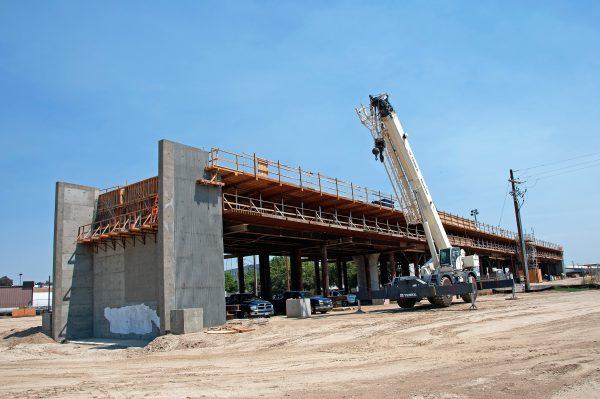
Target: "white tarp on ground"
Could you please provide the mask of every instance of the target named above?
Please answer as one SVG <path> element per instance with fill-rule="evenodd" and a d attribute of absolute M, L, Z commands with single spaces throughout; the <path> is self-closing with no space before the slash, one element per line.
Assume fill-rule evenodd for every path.
<path fill-rule="evenodd" d="M 153 330 L 152 325 L 153 322 L 158 328 L 160 325 L 160 321 L 156 311 L 144 304 L 140 304 L 115 308 L 106 307 L 104 310 L 104 316 L 109 322 L 111 333 L 122 334 L 138 334 L 142 335 L 152 333 Z"/>

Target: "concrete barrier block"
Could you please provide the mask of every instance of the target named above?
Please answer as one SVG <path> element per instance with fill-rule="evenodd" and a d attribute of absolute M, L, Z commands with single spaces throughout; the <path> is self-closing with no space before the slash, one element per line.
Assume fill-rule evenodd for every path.
<path fill-rule="evenodd" d="M 290 318 L 307 318 L 311 317 L 311 306 L 309 298 L 303 298 L 298 299 L 286 299 L 286 316 Z"/>
<path fill-rule="evenodd" d="M 189 308 L 185 309 L 179 309 L 171 310 L 170 315 L 170 330 L 172 334 L 183 334 L 199 332 L 203 330 L 203 308 Z"/>
<path fill-rule="evenodd" d="M 48 335 L 51 335 L 52 329 L 52 313 L 47 312 L 43 312 L 42 315 L 42 332 Z"/>

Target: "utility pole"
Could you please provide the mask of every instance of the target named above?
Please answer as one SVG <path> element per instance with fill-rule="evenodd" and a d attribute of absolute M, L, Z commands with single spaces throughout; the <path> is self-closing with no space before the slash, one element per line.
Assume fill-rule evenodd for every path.
<path fill-rule="evenodd" d="M 520 191 L 516 185 L 522 183 L 514 178 L 513 170 L 510 168 L 510 181 L 512 189 L 511 193 L 513 198 L 517 227 L 519 243 L 521 255 L 521 262 L 523 266 L 524 270 L 525 286 L 525 291 L 528 292 L 530 291 L 530 285 L 529 281 L 527 259 L 526 252 L 525 241 L 522 229 L 521 217 L 520 212 L 520 207 L 518 197 L 525 195 Z"/>

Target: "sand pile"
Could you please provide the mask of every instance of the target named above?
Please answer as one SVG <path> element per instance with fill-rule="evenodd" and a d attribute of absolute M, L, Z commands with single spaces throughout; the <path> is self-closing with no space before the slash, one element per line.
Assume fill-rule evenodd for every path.
<path fill-rule="evenodd" d="M 20 344 L 40 344 L 55 343 L 50 337 L 43 333 L 40 326 L 36 327 L 32 327 L 25 329 L 16 329 L 14 328 L 4 332 L 0 341 L 0 346 L 12 348 L 13 347 Z"/>

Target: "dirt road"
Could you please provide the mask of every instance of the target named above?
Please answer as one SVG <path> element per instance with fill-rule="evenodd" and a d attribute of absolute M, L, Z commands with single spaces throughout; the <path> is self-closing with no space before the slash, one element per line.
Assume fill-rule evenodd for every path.
<path fill-rule="evenodd" d="M 467 305 L 458 302 L 450 308 L 404 311 L 393 305 L 366 308 L 367 314 L 359 315 L 349 312 L 334 313 L 305 320 L 290 320 L 277 316 L 262 324 L 251 323 L 252 331 L 235 334 L 197 334 L 159 337 L 144 348 L 111 349 L 81 345 L 52 343 L 38 331 L 39 319 L 0 319 L 0 397 L 37 398 L 74 397 L 229 398 L 383 398 L 600 398 L 600 291 L 522 293 L 518 301 L 508 301 L 498 295 L 479 298 L 479 311 L 467 311 Z"/>

